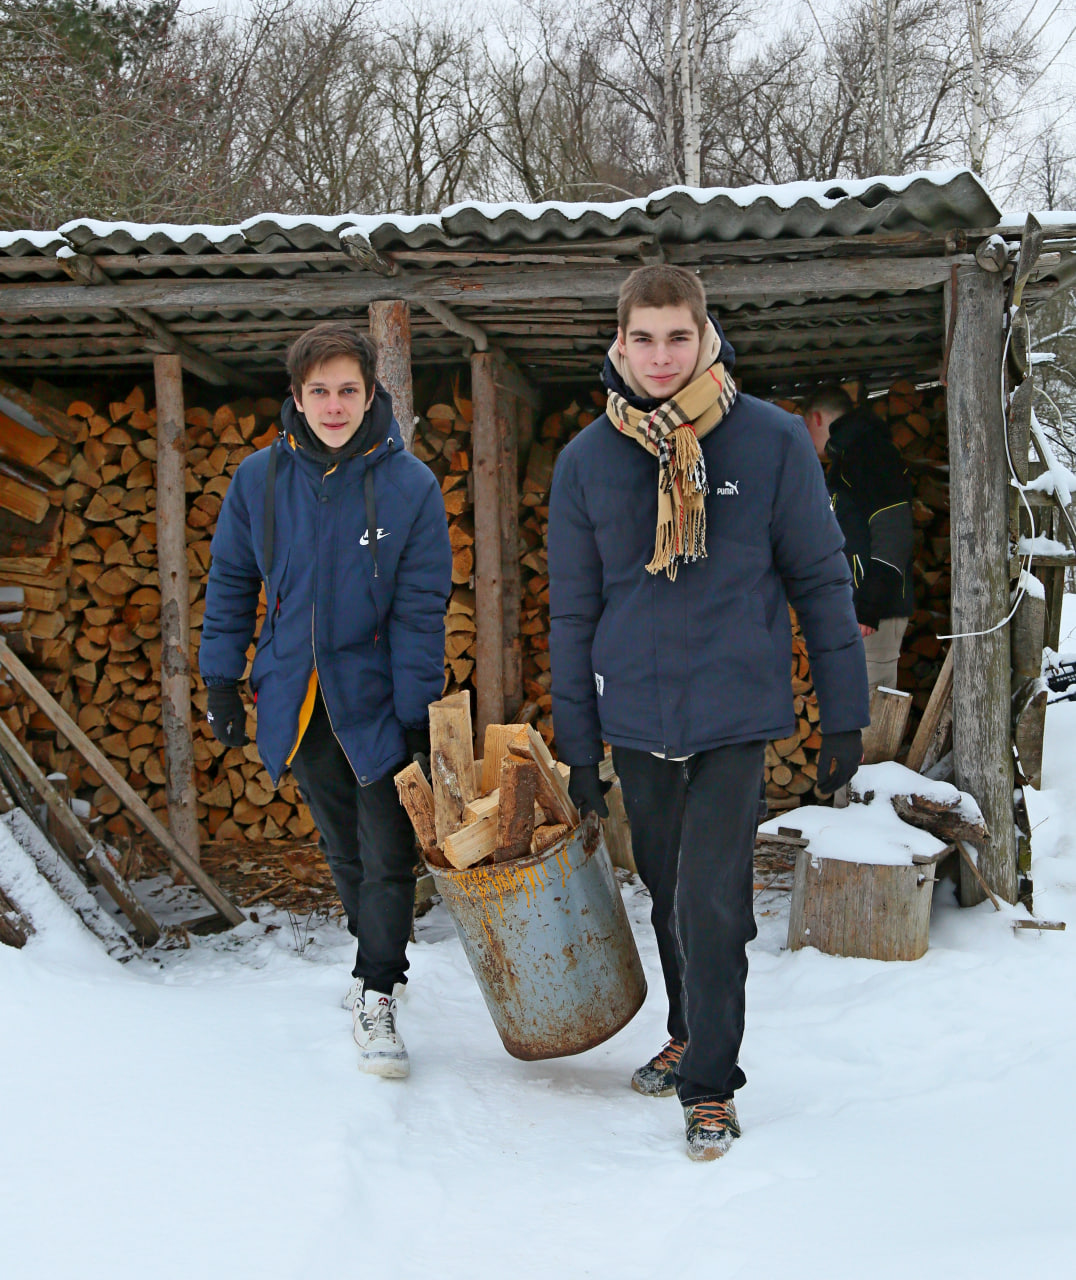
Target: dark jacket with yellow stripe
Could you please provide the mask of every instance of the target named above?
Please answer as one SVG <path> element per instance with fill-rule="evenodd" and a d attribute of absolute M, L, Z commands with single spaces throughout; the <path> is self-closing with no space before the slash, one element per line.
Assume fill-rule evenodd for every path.
<path fill-rule="evenodd" d="M 404 727 L 422 725 L 443 688 L 444 615 L 451 584 L 451 551 L 443 502 L 433 472 L 403 448 L 387 394 L 378 385 L 372 410 L 374 447 L 330 463 L 302 444 L 299 428 L 241 462 L 228 490 L 214 534 L 199 661 L 207 685 L 240 680 L 255 627 L 258 596 L 265 572 L 264 517 L 269 455 L 277 450 L 273 549 L 267 596 L 270 608 L 259 635 L 249 683 L 257 698 L 257 747 L 273 782 L 281 777 L 304 727 L 301 718 L 315 671 L 333 730 L 360 783 L 374 782 L 405 757 Z M 282 421 L 298 413 L 289 400 Z M 375 526 L 376 559 L 370 545 L 371 523 Z M 374 498 L 374 521 L 367 509 L 367 493 Z"/>
<path fill-rule="evenodd" d="M 858 622 L 876 628 L 883 618 L 910 616 L 914 609 L 912 568 L 914 531 L 911 510 L 912 493 L 903 461 L 891 441 L 885 423 L 868 410 L 854 410 L 832 422 L 826 451 L 831 460 L 827 480 L 834 511 L 846 541 L 844 550 L 852 572 L 854 605 Z"/>

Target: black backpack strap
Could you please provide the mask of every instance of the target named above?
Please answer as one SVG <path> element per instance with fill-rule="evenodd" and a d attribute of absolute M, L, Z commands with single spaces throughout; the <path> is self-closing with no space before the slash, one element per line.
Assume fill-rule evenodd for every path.
<path fill-rule="evenodd" d="M 275 482 L 279 441 L 272 442 L 266 473 L 266 483 L 263 513 L 263 554 L 266 603 L 269 608 L 269 583 L 274 555 Z"/>
<path fill-rule="evenodd" d="M 374 491 L 374 480 L 372 468 L 368 467 L 365 473 L 364 486 L 367 521 L 367 535 L 374 566 L 374 578 L 378 577 L 377 539 L 378 531 Z"/>

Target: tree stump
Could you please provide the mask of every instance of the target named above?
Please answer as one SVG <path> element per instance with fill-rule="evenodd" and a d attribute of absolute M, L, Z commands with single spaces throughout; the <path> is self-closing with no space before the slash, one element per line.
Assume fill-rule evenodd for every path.
<path fill-rule="evenodd" d="M 927 951 L 935 866 L 933 861 L 908 865 L 884 865 L 844 861 L 820 856 L 804 848 L 798 851 L 791 903 L 787 948 L 794 950 L 810 945 L 827 954 L 886 960 L 916 960 Z"/>

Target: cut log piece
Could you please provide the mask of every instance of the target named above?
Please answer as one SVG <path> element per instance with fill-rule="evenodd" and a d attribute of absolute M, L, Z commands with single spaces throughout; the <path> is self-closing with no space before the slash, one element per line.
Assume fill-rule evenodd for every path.
<path fill-rule="evenodd" d="M 538 767 L 540 775 L 538 794 L 538 800 L 552 821 L 563 822 L 573 829 L 580 821 L 579 813 L 569 795 L 566 783 L 541 736 L 529 724 L 520 728 L 511 745 L 514 752 L 520 755 L 529 755 Z"/>
<path fill-rule="evenodd" d="M 863 734 L 863 763 L 870 764 L 896 759 L 911 709 L 911 695 L 905 692 L 881 687 L 872 691 L 870 707 L 870 724 Z"/>
<path fill-rule="evenodd" d="M 445 838 L 461 824 L 464 805 L 476 795 L 472 730 L 469 692 L 463 691 L 430 704 L 431 766 L 435 816 L 436 845 L 445 850 Z"/>
<path fill-rule="evenodd" d="M 420 848 L 426 861 L 436 866 L 448 865 L 437 846 L 434 794 L 430 785 L 418 764 L 414 762 L 395 775 L 394 780 L 401 803 L 410 818 Z"/>
<path fill-rule="evenodd" d="M 499 820 L 498 812 L 494 810 L 481 818 L 457 829 L 445 837 L 443 851 L 446 859 L 451 866 L 459 870 L 466 869 L 493 855 L 497 847 Z"/>
<path fill-rule="evenodd" d="M 845 861 L 817 856 L 804 847 L 797 854 L 788 932 L 788 949 L 795 950 L 809 945 L 828 954 L 884 960 L 915 960 L 927 950 L 934 865 L 879 865 Z"/>
<path fill-rule="evenodd" d="M 520 760 L 511 755 L 505 755 L 501 764 L 497 847 L 495 853 L 495 862 L 505 862 L 529 853 L 534 827 L 534 810 L 540 776 L 538 766 L 531 760 Z"/>
<path fill-rule="evenodd" d="M 519 733 L 520 726 L 516 724 L 489 724 L 485 729 L 481 784 L 481 794 L 487 794 L 499 786 L 500 782 L 502 761 L 510 749 L 510 743 Z"/>
<path fill-rule="evenodd" d="M 570 828 L 565 824 L 547 824 L 536 827 L 532 838 L 530 850 L 532 855 L 541 854 L 569 834 Z"/>

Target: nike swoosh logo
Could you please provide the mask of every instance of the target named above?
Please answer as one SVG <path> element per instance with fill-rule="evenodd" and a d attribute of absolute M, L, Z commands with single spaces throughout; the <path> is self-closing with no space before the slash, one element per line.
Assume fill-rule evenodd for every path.
<path fill-rule="evenodd" d="M 369 529 L 362 534 L 360 541 L 360 545 L 365 546 L 369 546 Z M 377 534 L 377 540 L 381 540 L 389 535 L 389 531 L 378 527 Z"/>

